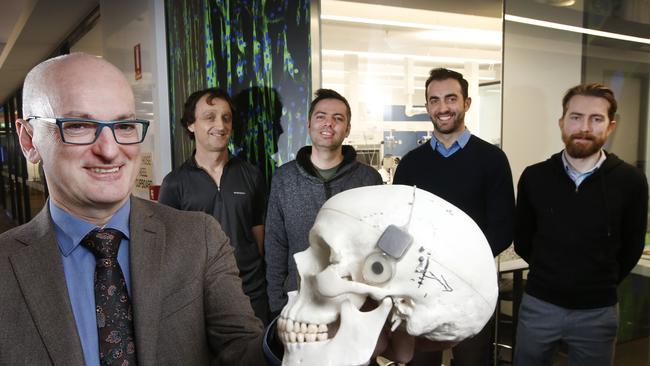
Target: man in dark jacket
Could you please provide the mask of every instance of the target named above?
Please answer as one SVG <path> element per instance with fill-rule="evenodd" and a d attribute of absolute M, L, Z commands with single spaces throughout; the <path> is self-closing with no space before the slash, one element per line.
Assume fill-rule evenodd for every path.
<path fill-rule="evenodd" d="M 563 100 L 563 114 L 558 122 L 566 148 L 545 161 L 526 168 L 519 180 L 515 232 L 515 251 L 531 265 L 524 296 L 520 308 L 514 364 L 522 365 L 551 365 L 560 341 L 568 345 L 569 365 L 612 365 L 618 323 L 617 308 L 617 286 L 636 264 L 643 250 L 647 218 L 648 188 L 646 179 L 642 172 L 602 149 L 607 138 L 617 125 L 614 119 L 617 105 L 613 92 L 601 84 L 577 85 L 568 90 Z"/>
<path fill-rule="evenodd" d="M 308 236 L 317 214 L 323 203 L 335 194 L 348 189 L 369 185 L 382 184 L 381 176 L 375 169 L 356 161 L 356 153 L 352 146 L 343 146 L 343 141 L 350 133 L 351 110 L 347 100 L 334 90 L 321 89 L 316 92 L 316 97 L 310 105 L 308 127 L 312 145 L 301 148 L 298 152 L 296 160 L 279 167 L 273 179 L 270 192 L 265 229 L 265 254 L 269 302 L 272 314 L 279 313 L 287 301 L 287 292 L 297 289 L 297 270 L 293 255 L 309 247 Z"/>

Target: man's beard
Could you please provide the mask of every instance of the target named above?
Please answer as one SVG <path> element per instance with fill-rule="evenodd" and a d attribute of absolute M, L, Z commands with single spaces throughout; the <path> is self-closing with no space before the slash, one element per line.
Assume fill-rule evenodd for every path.
<path fill-rule="evenodd" d="M 437 122 L 438 118 L 431 118 L 432 122 L 434 126 L 434 130 L 442 134 L 451 134 L 459 130 L 464 120 L 464 112 L 459 114 L 455 114 L 451 116 L 452 121 L 451 125 L 442 129 L 439 126 Z"/>
<path fill-rule="evenodd" d="M 607 138 L 598 137 L 588 133 L 578 133 L 568 136 L 562 132 L 562 139 L 565 144 L 566 150 L 569 156 L 578 159 L 586 158 L 595 154 L 601 149 Z M 589 143 L 585 144 L 585 143 L 578 144 L 573 141 L 576 139 L 588 139 Z"/>

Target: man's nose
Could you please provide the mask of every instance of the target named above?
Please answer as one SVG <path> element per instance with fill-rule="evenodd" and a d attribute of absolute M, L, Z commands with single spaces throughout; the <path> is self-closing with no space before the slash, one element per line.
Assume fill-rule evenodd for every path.
<path fill-rule="evenodd" d="M 226 124 L 223 118 L 215 118 L 214 121 L 214 127 L 215 127 L 220 130 L 224 129 Z"/>
<path fill-rule="evenodd" d="M 591 129 L 591 125 L 590 121 L 588 117 L 582 117 L 580 121 L 580 131 L 590 131 Z"/>
<path fill-rule="evenodd" d="M 111 158 L 115 156 L 119 150 L 118 144 L 110 127 L 104 125 L 99 127 L 101 128 L 100 133 L 97 139 L 93 145 L 93 150 L 96 154 L 101 155 L 107 158 Z"/>
<path fill-rule="evenodd" d="M 330 116 L 326 116 L 323 121 L 323 125 L 328 127 L 333 125 L 334 122 L 332 117 Z"/>

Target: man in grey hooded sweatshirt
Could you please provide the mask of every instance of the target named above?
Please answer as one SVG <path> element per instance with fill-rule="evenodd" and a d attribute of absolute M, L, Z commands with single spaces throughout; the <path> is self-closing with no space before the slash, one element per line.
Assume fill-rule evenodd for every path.
<path fill-rule="evenodd" d="M 362 186 L 383 184 L 378 172 L 371 167 L 356 161 L 356 152 L 352 146 L 343 145 L 343 141 L 350 133 L 351 110 L 348 101 L 336 91 L 328 89 L 319 89 L 315 94 L 315 98 L 310 105 L 308 127 L 312 145 L 302 147 L 298 152 L 296 160 L 279 167 L 273 179 L 268 204 L 264 240 L 268 295 L 270 308 L 273 315 L 277 315 L 287 302 L 287 292 L 297 289 L 297 270 L 293 255 L 309 247 L 308 236 L 317 214 L 324 202 L 332 196 L 342 191 Z"/>

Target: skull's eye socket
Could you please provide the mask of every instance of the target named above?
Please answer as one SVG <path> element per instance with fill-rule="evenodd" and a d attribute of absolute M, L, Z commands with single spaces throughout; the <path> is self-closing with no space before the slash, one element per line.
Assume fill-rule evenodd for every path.
<path fill-rule="evenodd" d="M 366 258 L 363 267 L 362 274 L 365 281 L 370 284 L 382 284 L 392 279 L 394 272 L 394 261 L 385 254 L 383 253 L 373 253 Z"/>

